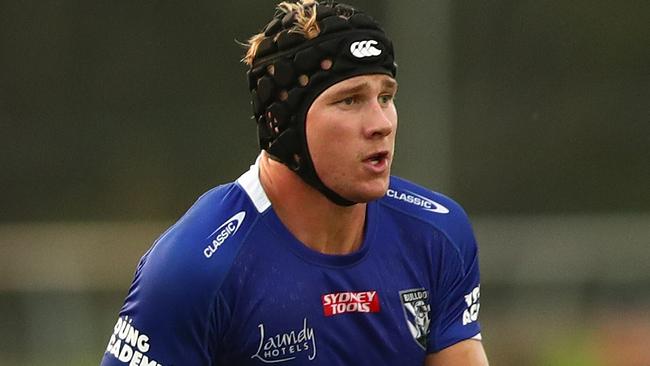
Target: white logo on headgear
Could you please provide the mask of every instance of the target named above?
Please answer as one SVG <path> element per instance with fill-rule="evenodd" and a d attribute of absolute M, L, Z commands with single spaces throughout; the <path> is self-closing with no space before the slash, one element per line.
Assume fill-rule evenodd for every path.
<path fill-rule="evenodd" d="M 373 46 L 379 43 L 374 40 L 365 40 L 363 41 L 357 41 L 352 43 L 350 47 L 350 51 L 354 57 L 360 58 L 376 56 L 380 55 L 383 51 Z"/>

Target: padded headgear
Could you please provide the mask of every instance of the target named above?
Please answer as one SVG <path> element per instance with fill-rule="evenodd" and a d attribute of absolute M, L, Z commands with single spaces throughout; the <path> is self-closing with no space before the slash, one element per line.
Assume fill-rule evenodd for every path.
<path fill-rule="evenodd" d="M 308 39 L 302 34 L 291 30 L 295 25 L 296 12 L 277 11 L 273 20 L 264 28 L 265 38 L 261 41 L 248 72 L 249 88 L 251 92 L 254 116 L 257 123 L 260 148 L 267 151 L 273 159 L 280 161 L 294 171 L 307 183 L 315 188 L 336 204 L 344 206 L 355 204 L 324 185 L 316 172 L 308 149 L 305 124 L 307 112 L 315 99 L 330 86 L 352 77 L 367 74 L 385 74 L 395 78 L 396 68 L 392 44 L 376 21 L 369 16 L 347 5 L 329 2 L 304 6 L 316 12 L 316 19 L 320 32 L 316 38 Z"/>

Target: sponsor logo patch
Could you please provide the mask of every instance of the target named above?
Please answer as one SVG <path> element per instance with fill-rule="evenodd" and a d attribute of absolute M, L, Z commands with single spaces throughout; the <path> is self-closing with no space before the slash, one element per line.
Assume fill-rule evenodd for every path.
<path fill-rule="evenodd" d="M 299 357 L 304 358 L 310 361 L 314 360 L 316 356 L 316 342 L 314 329 L 308 326 L 307 318 L 304 318 L 302 328 L 298 330 L 293 330 L 286 332 L 273 335 L 269 335 L 266 331 L 264 324 L 259 324 L 258 327 L 260 334 L 260 342 L 256 353 L 251 356 L 252 359 L 257 359 L 264 363 L 278 363 L 290 361 Z"/>
<path fill-rule="evenodd" d="M 447 214 L 451 211 L 440 203 L 434 201 L 431 199 L 415 193 L 409 191 L 399 192 L 389 188 L 386 195 L 391 198 L 395 199 L 417 206 L 426 211 L 431 212 L 442 214 Z"/>
<path fill-rule="evenodd" d="M 242 223 L 245 217 L 245 211 L 241 211 L 233 216 L 225 222 L 209 235 L 208 239 L 212 238 L 211 242 L 208 246 L 204 248 L 203 253 L 206 258 L 210 258 L 226 240 L 236 234 Z"/>
<path fill-rule="evenodd" d="M 340 314 L 357 312 L 364 313 L 375 313 L 380 311 L 379 297 L 376 291 L 365 291 L 361 292 L 343 292 L 326 294 L 322 296 L 322 300 L 324 315 L 328 317 Z"/>
<path fill-rule="evenodd" d="M 472 323 L 478 320 L 478 318 L 480 307 L 480 285 L 464 296 L 464 298 L 467 308 L 463 313 L 462 321 L 464 326 L 465 325 Z"/>
<path fill-rule="evenodd" d="M 115 325 L 113 333 L 109 341 L 106 351 L 125 364 L 137 366 L 163 366 L 155 360 L 148 357 L 147 352 L 150 350 L 149 337 L 140 331 L 132 325 L 132 320 L 127 316 L 123 318 L 119 317 Z"/>
<path fill-rule="evenodd" d="M 361 58 L 377 56 L 381 55 L 382 51 L 374 46 L 379 44 L 376 40 L 365 40 L 353 42 L 350 46 L 350 52 L 353 56 L 357 58 Z"/>
<path fill-rule="evenodd" d="M 400 299 L 403 306 L 406 322 L 410 332 L 414 339 L 422 349 L 426 349 L 427 337 L 430 331 L 430 307 L 428 299 L 429 295 L 427 290 L 420 288 L 418 289 L 414 289 L 404 290 L 399 292 Z"/>

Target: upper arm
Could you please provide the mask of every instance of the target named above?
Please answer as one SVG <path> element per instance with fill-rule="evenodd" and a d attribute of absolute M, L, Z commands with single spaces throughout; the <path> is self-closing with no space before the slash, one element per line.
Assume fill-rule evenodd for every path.
<path fill-rule="evenodd" d="M 151 366 L 164 365 L 208 365 L 221 355 L 223 344 L 222 334 L 230 325 L 230 307 L 222 288 L 242 244 L 242 239 L 255 221 L 250 214 L 245 221 L 246 213 L 254 212 L 252 207 L 242 204 L 248 198 L 236 185 L 231 184 L 213 189 L 201 196 L 182 218 L 161 236 L 141 260 L 112 334 L 102 361 L 102 366 L 138 364 Z M 232 227 L 237 227 L 232 231 L 227 231 Z M 235 237 L 235 231 L 241 233 Z M 222 245 L 228 239 L 228 245 Z"/>
<path fill-rule="evenodd" d="M 137 273 L 110 337 L 101 365 L 128 365 L 141 359 L 140 363 L 151 365 L 186 364 L 208 364 L 211 352 L 207 339 L 213 332 L 215 315 L 212 301 L 196 292 L 193 288 L 203 286 L 192 285 L 190 279 L 174 279 L 157 268 L 150 268 L 146 265 Z"/>
<path fill-rule="evenodd" d="M 455 344 L 436 353 L 429 354 L 425 360 L 425 366 L 488 366 L 488 361 L 481 342 L 473 339 L 469 339 Z"/>
<path fill-rule="evenodd" d="M 155 365 L 196 365 L 210 364 L 218 346 L 215 340 L 228 313 L 226 305 L 219 295 L 218 288 L 211 285 L 209 267 L 201 266 L 202 252 L 187 245 L 175 245 L 174 241 L 183 244 L 189 242 L 183 238 L 176 240 L 165 240 L 159 243 L 141 260 L 130 289 L 109 340 L 101 366 L 128 365 L 141 359 L 140 364 Z"/>
<path fill-rule="evenodd" d="M 433 317 L 432 329 L 429 338 L 428 352 L 433 354 L 465 340 L 477 336 L 481 331 L 478 316 L 480 305 L 480 281 L 478 251 L 471 231 L 462 237 L 451 236 L 446 240 L 442 240 L 441 250 L 436 255 L 438 259 L 434 261 L 434 268 L 440 268 L 434 274 L 436 281 L 432 305 Z"/>
<path fill-rule="evenodd" d="M 433 291 L 434 295 L 432 299 L 433 322 L 427 352 L 431 354 L 438 353 L 454 345 L 472 338 L 480 337 L 481 328 L 478 319 L 480 304 L 480 278 L 478 246 L 469 219 L 463 209 L 456 203 L 448 200 L 446 203 L 450 209 L 450 214 L 444 218 L 439 227 L 443 234 L 440 240 L 440 245 L 436 246 L 437 250 L 433 252 Z"/>

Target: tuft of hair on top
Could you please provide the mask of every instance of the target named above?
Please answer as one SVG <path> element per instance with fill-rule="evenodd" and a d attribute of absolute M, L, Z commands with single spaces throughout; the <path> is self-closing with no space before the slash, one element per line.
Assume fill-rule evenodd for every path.
<path fill-rule="evenodd" d="M 289 29 L 289 32 L 293 32 L 301 34 L 307 39 L 312 39 L 317 37 L 320 33 L 320 28 L 317 22 L 317 15 L 316 6 L 320 4 L 314 0 L 299 0 L 294 2 L 284 1 L 278 4 L 276 8 L 277 10 L 276 16 L 285 14 L 294 13 L 294 23 L 293 27 Z M 243 44 L 247 49 L 246 53 L 241 61 L 247 65 L 251 66 L 255 58 L 260 43 L 267 37 L 263 31 L 249 38 L 247 42 Z M 277 38 L 277 34 L 271 36 Z"/>

